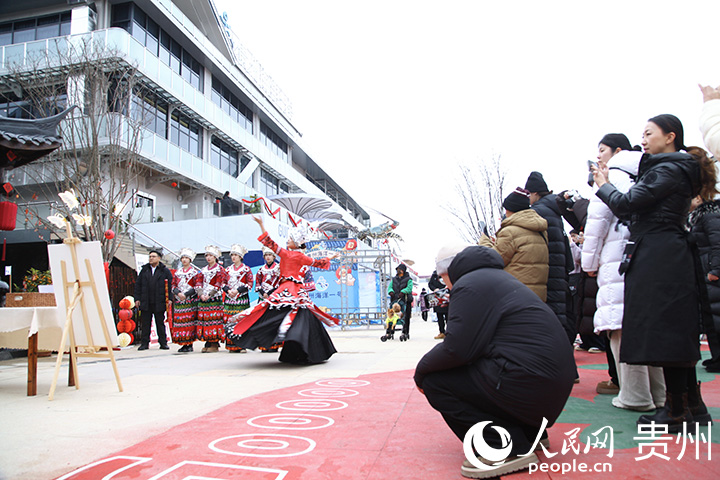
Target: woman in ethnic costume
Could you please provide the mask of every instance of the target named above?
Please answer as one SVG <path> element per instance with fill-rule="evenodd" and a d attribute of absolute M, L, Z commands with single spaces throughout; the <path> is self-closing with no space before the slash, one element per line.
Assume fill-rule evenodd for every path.
<path fill-rule="evenodd" d="M 224 309 L 224 323 L 228 323 L 229 319 L 249 307 L 249 297 L 248 292 L 253 286 L 253 275 L 251 269 L 243 263 L 243 257 L 247 253 L 247 249 L 243 245 L 235 244 L 231 246 L 230 253 L 233 264 L 225 269 L 228 275 L 227 284 L 222 288 L 225 292 Z M 235 353 L 243 353 L 247 350 L 234 346 L 231 342 L 227 342 L 226 346 L 229 351 Z"/>
<path fill-rule="evenodd" d="M 180 253 L 181 266 L 174 272 L 172 281 L 173 307 L 173 320 L 171 330 L 172 342 L 181 346 L 179 352 L 193 352 L 193 343 L 196 339 L 197 321 L 197 293 L 195 289 L 202 284 L 202 277 L 196 268 L 191 263 L 197 254 L 189 248 L 183 248 Z"/>
<path fill-rule="evenodd" d="M 227 325 L 228 338 L 240 347 L 254 349 L 258 347 L 269 347 L 275 343 L 285 341 L 279 359 L 284 362 L 304 364 L 323 362 L 336 352 L 331 340 L 323 324 L 330 325 L 338 325 L 339 321 L 313 304 L 304 287 L 301 269 L 306 265 L 326 269 L 331 265 L 329 261 L 341 255 L 337 253 L 322 259 L 313 259 L 298 251 L 304 243 L 307 233 L 303 227 L 295 227 L 290 230 L 286 248 L 280 248 L 269 236 L 260 217 L 252 217 L 260 226 L 262 233 L 258 240 L 277 254 L 280 258 L 280 268 L 281 280 L 277 289 L 266 299 L 261 301 L 253 309 L 242 312 L 236 317 L 237 323 Z"/>
<path fill-rule="evenodd" d="M 274 252 L 267 247 L 263 247 L 263 256 L 266 263 L 261 266 L 256 273 L 255 282 L 255 289 L 259 296 L 260 300 L 265 299 L 276 289 L 280 282 L 280 269 L 279 265 L 275 260 L 276 256 Z"/>
<path fill-rule="evenodd" d="M 227 273 L 218 262 L 221 255 L 220 248 L 211 245 L 205 247 L 205 257 L 208 265 L 202 268 L 201 273 L 203 277 L 203 281 L 199 291 L 197 336 L 198 340 L 205 341 L 205 345 L 201 352 L 218 352 L 220 341 L 225 341 L 224 323 L 223 319 L 224 313 L 222 296 L 224 287 L 227 283 Z"/>

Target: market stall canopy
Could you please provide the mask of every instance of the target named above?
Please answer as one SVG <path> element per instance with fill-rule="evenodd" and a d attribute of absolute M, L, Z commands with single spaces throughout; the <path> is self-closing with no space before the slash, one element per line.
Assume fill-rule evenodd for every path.
<path fill-rule="evenodd" d="M 57 126 L 75 106 L 73 106 L 51 117 L 32 119 L 23 119 L 0 117 L 0 169 L 13 169 L 29 163 L 52 152 L 62 145 L 62 138 L 57 135 Z"/>
<path fill-rule="evenodd" d="M 305 217 L 307 213 L 319 210 L 325 210 L 333 206 L 332 202 L 323 195 L 315 194 L 295 193 L 293 194 L 285 194 L 270 196 L 266 198 L 299 216 Z"/>

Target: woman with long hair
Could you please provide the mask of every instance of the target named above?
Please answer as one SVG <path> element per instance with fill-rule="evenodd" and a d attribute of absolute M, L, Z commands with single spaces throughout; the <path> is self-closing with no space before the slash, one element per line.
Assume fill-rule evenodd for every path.
<path fill-rule="evenodd" d="M 630 234 L 625 221 L 619 218 L 595 195 L 589 202 L 582 258 L 582 269 L 597 278 L 598 290 L 595 300 L 597 306 L 593 320 L 595 334 L 607 334 L 619 381 L 619 393 L 611 400 L 614 407 L 645 412 L 663 407 L 665 402 L 665 385 L 661 368 L 644 365 L 632 365 L 618 361 L 621 347 L 624 303 L 624 277 L 617 272 Z M 597 159 L 599 165 L 608 167 L 610 180 L 618 191 L 625 193 L 631 188 L 637 175 L 641 156 L 640 147 L 632 147 L 625 134 L 606 134 L 599 143 Z"/>
<path fill-rule="evenodd" d="M 717 192 L 714 166 L 704 150 L 698 147 L 685 147 L 683 125 L 674 115 L 665 114 L 650 118 L 643 132 L 642 145 L 645 153 L 640 162 L 637 183 L 625 194 L 608 182 L 608 166 L 593 167 L 594 181 L 599 187 L 596 195 L 620 218 L 630 218 L 630 235 L 619 271 L 625 275 L 623 326 L 623 338 L 619 360 L 628 364 L 662 366 L 666 387 L 666 404 L 653 415 L 641 415 L 637 424 L 668 424 L 668 432 L 681 432 L 684 423 L 709 422 L 711 418 L 702 400 L 694 364 L 700 359 L 699 340 L 701 319 L 700 298 L 704 283 L 699 283 L 696 268 L 697 253 L 693 251 L 685 226 L 691 200 L 698 195 L 705 199 L 712 199 Z"/>

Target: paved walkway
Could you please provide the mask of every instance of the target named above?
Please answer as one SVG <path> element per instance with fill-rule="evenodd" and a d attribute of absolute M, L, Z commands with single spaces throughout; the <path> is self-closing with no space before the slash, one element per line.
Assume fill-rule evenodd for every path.
<path fill-rule="evenodd" d="M 25 359 L 0 361 L 0 479 L 99 479 L 118 471 L 114 478 L 159 479 L 183 478 L 348 479 L 461 478 L 462 446 L 414 387 L 411 372 L 420 357 L 436 343 L 437 325 L 414 318 L 410 342 L 379 342 L 380 328 L 331 332 L 338 351 L 326 364 L 301 367 L 277 363 L 277 354 L 251 352 L 247 354 L 211 353 L 178 354 L 174 345 L 171 351 L 124 349 L 116 354 L 125 392 L 118 392 L 109 362 L 83 359 L 79 369 L 80 389 L 59 387 L 52 402 L 47 397 L 56 357 L 39 360 L 38 397 L 25 397 Z M 639 451 L 634 424 L 637 414 L 612 408 L 609 397 L 595 394 L 595 383 L 605 379 L 604 356 L 576 352 L 581 378 L 556 426 L 550 431 L 551 449 L 540 457 L 549 472 L 521 473 L 511 478 L 613 479 L 618 478 L 661 479 L 690 474 L 697 480 L 718 478 L 720 451 L 716 445 L 686 442 L 684 454 L 676 436 L 666 452 L 653 446 L 657 454 L 646 460 L 636 459 L 651 450 Z M 702 373 L 703 392 L 715 418 L 720 416 L 720 382 L 712 374 Z M 588 436 L 604 427 L 613 428 L 615 452 L 593 446 L 584 453 Z M 607 469 L 604 473 L 561 472 L 575 467 L 582 463 Z M 720 431 L 717 425 L 710 430 L 712 444 L 720 443 Z"/>

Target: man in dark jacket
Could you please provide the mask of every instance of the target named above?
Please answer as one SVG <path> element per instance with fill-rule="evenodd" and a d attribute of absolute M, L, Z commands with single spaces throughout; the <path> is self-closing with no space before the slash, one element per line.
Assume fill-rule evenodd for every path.
<path fill-rule="evenodd" d="M 151 321 L 154 316 L 160 349 L 169 350 L 164 322 L 164 316 L 166 309 L 166 281 L 167 289 L 171 289 L 172 277 L 171 272 L 160 261 L 162 256 L 159 250 L 151 250 L 149 256 L 149 263 L 144 265 L 141 269 L 135 284 L 135 301 L 140 311 L 141 329 L 141 343 L 138 350 L 147 350 L 150 342 Z"/>
<path fill-rule="evenodd" d="M 509 443 L 501 438 L 502 429 L 509 433 L 511 445 L 504 455 L 502 464 L 492 468 L 493 475 L 488 475 L 487 459 L 468 458 L 462 469 L 462 475 L 477 478 L 500 475 L 526 468 L 539 460 L 532 451 L 544 435 L 543 428 L 551 426 L 560 414 L 571 391 L 575 375 L 572 349 L 553 313 L 532 291 L 504 270 L 504 262 L 498 253 L 486 247 L 475 246 L 443 248 L 437 258 L 437 270 L 450 290 L 449 314 L 445 339 L 426 354 L 417 365 L 414 378 L 416 384 L 432 406 L 442 414 L 448 425 L 460 439 L 464 440 L 470 429 L 482 422 L 492 422 L 491 428 L 480 428 L 481 434 L 495 457 Z M 487 468 L 476 467 L 479 461 Z"/>
<path fill-rule="evenodd" d="M 398 303 L 403 311 L 403 319 L 402 334 L 399 340 L 403 341 L 409 339 L 409 331 L 410 319 L 412 312 L 412 294 L 413 282 L 407 272 L 407 268 L 405 264 L 399 264 L 396 268 L 397 275 L 391 279 L 388 289 L 388 293 L 390 297 L 391 304 Z"/>
<path fill-rule="evenodd" d="M 532 171 L 526 182 L 525 189 L 529 191 L 531 208 L 547 221 L 548 225 L 547 231 L 549 256 L 549 271 L 547 287 L 547 304 L 556 315 L 565 330 L 570 343 L 574 343 L 577 333 L 574 319 L 568 317 L 568 311 L 571 310 L 572 302 L 569 292 L 568 273 L 573 270 L 574 264 L 571 253 L 556 195 L 549 190 L 541 173 Z"/>

